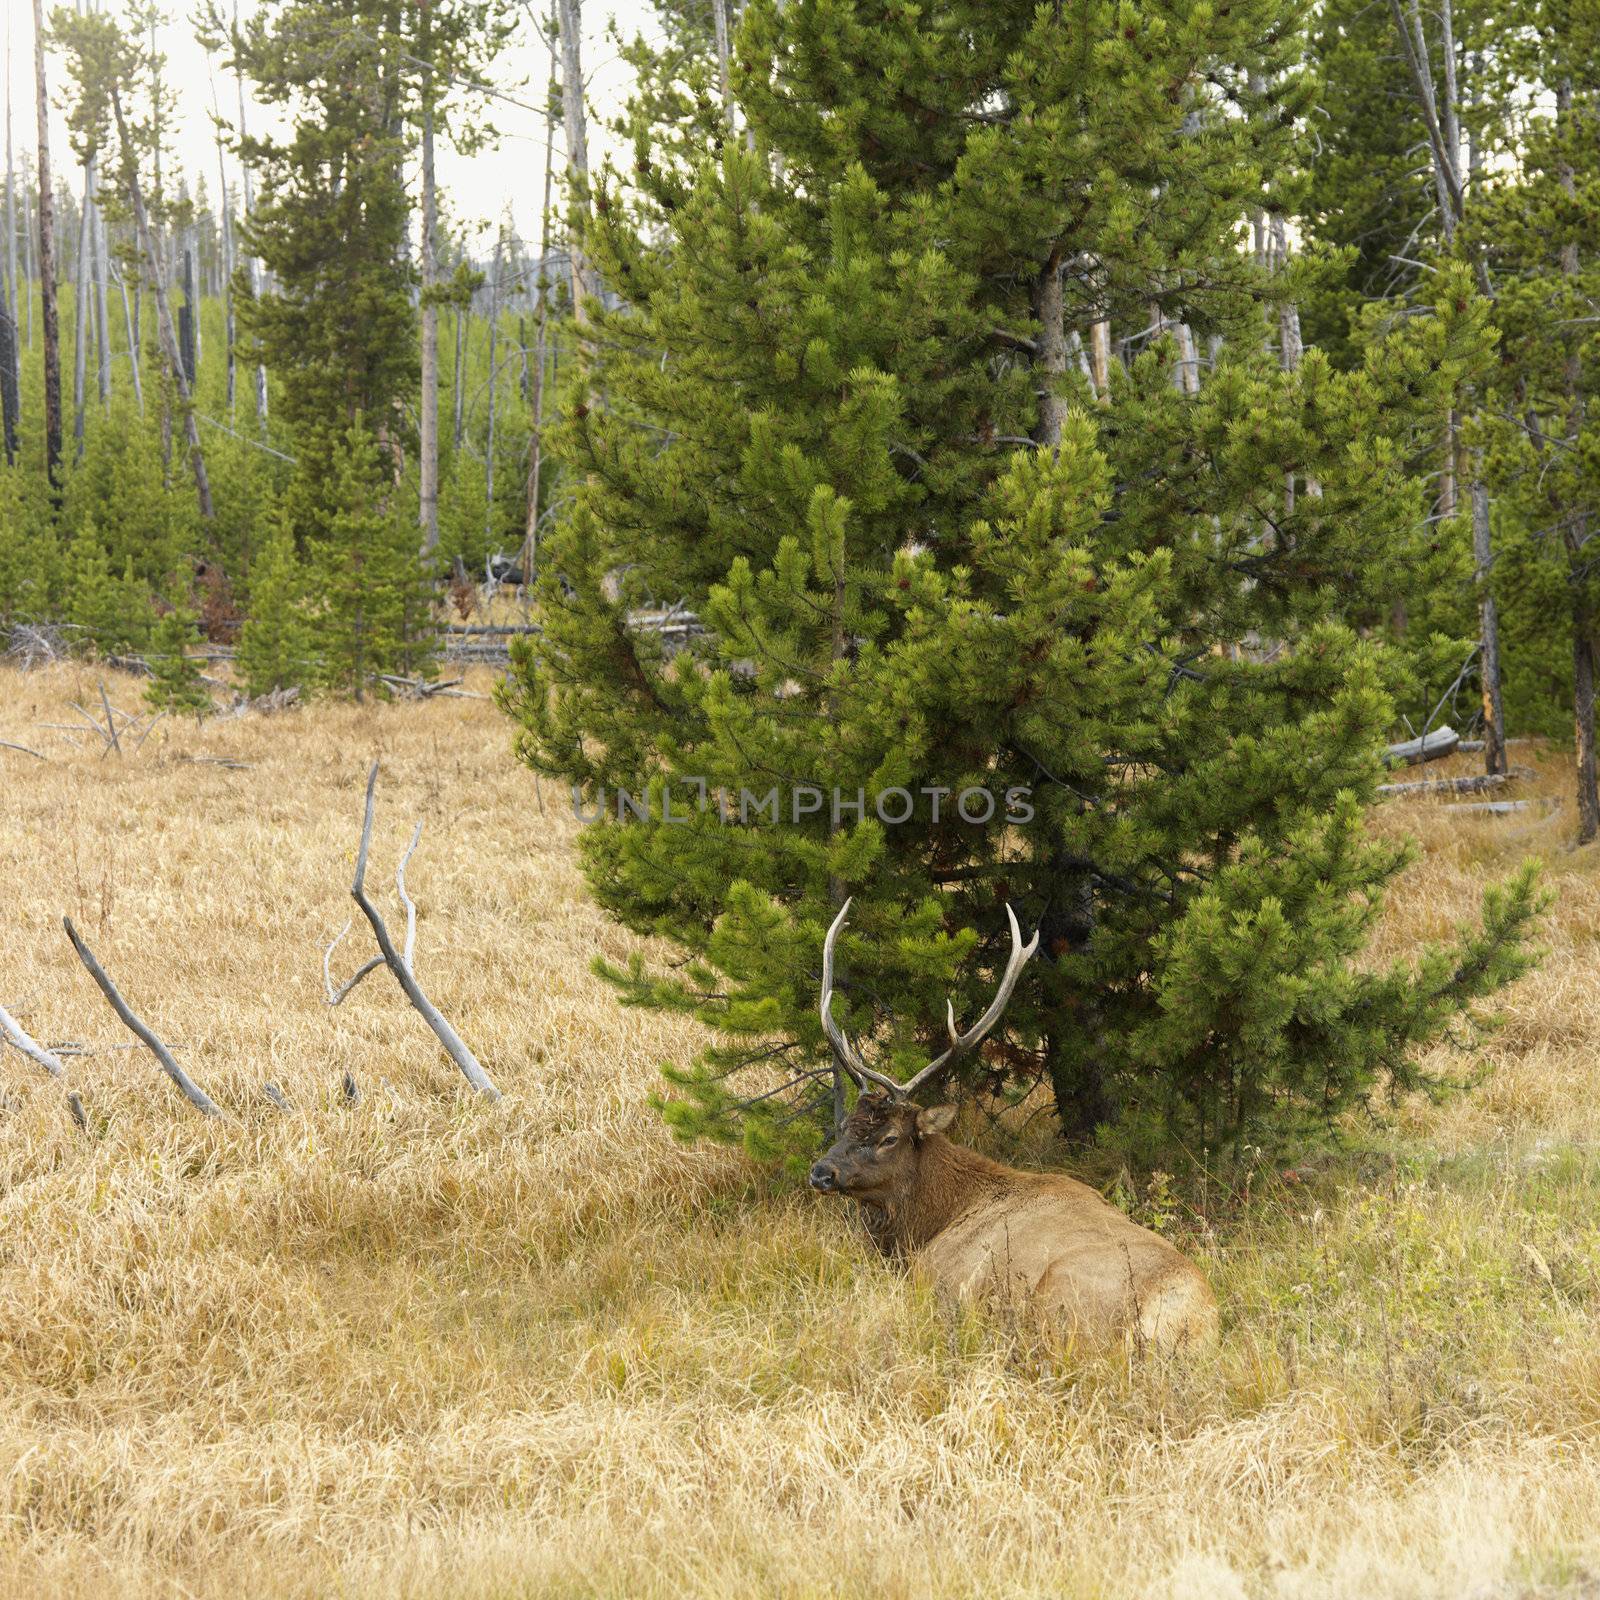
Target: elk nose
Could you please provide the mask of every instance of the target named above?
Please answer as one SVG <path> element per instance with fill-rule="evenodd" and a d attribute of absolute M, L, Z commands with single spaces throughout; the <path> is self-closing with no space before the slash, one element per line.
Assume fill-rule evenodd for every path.
<path fill-rule="evenodd" d="M 837 1171 L 831 1163 L 824 1161 L 817 1161 L 810 1170 L 809 1179 L 810 1186 L 821 1192 L 830 1192 L 837 1189 Z"/>

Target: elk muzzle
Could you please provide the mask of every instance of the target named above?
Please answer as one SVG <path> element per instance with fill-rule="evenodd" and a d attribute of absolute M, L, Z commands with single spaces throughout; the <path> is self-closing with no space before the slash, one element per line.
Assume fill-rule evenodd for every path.
<path fill-rule="evenodd" d="M 822 1159 L 813 1164 L 808 1179 L 810 1187 L 822 1193 L 833 1193 L 839 1191 L 838 1170 L 830 1160 Z"/>

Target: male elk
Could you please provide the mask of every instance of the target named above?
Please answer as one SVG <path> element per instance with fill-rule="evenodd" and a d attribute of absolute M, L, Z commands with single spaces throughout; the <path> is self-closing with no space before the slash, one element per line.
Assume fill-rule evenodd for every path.
<path fill-rule="evenodd" d="M 958 1296 L 997 1293 L 1019 1300 L 1089 1343 L 1103 1344 L 1127 1336 L 1164 1353 L 1211 1340 L 1217 1329 L 1216 1300 L 1202 1272 L 1167 1241 L 1135 1223 L 1086 1185 L 1064 1175 L 1019 1171 L 944 1138 L 956 1114 L 950 1106 L 918 1107 L 910 1097 L 976 1048 L 1000 1019 L 1024 964 L 1037 948 L 1038 934 L 1025 946 L 1009 905 L 1012 950 L 994 1000 L 972 1028 L 962 1035 L 949 1008 L 950 1047 L 903 1085 L 867 1067 L 832 1016 L 834 943 L 850 907 L 847 900 L 830 928 L 824 946 L 820 1012 L 835 1061 L 863 1092 L 829 1150 L 811 1167 L 810 1184 L 820 1192 L 843 1194 L 864 1206 L 870 1234 L 885 1253 L 908 1253 L 929 1271 L 939 1286 Z"/>

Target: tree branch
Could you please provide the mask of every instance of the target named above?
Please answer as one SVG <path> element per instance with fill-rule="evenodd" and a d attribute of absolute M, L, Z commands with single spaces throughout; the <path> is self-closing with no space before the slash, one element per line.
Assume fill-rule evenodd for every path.
<path fill-rule="evenodd" d="M 195 1108 L 210 1117 L 222 1117 L 222 1111 L 188 1076 L 156 1034 L 134 1014 L 75 930 L 70 918 L 63 917 L 63 926 L 79 957 L 120 1019 L 155 1056 L 163 1069 Z"/>

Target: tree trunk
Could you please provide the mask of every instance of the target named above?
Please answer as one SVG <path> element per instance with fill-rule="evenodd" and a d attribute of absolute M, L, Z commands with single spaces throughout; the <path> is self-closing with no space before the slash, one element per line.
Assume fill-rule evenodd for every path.
<path fill-rule="evenodd" d="M 730 133 L 735 129 L 735 118 L 731 90 L 729 25 L 727 0 L 712 0 L 715 41 L 718 59 L 720 92 L 725 119 Z"/>
<path fill-rule="evenodd" d="M 144 403 L 139 356 L 139 333 L 138 320 L 131 305 L 125 275 L 119 271 L 118 279 L 124 314 L 132 386 L 140 415 L 144 416 Z"/>
<path fill-rule="evenodd" d="M 266 430 L 268 417 L 268 400 L 267 377 L 265 365 L 258 363 L 255 370 L 255 402 L 258 427 L 263 434 Z M 247 222 L 253 212 L 253 182 L 249 163 L 242 163 L 244 206 L 244 217 Z M 238 105 L 239 131 L 241 138 L 246 135 L 245 98 L 243 71 L 236 66 L 236 81 Z M 255 256 L 246 256 L 246 264 L 249 293 L 253 299 L 258 291 L 258 266 Z M 236 0 L 233 9 L 234 28 L 238 26 L 238 9 Z"/>
<path fill-rule="evenodd" d="M 1068 347 L 1065 329 L 1060 248 L 1054 246 L 1035 280 L 1033 288 L 1033 314 L 1040 328 L 1035 359 L 1037 415 L 1033 436 L 1039 446 L 1058 453 L 1066 404 L 1061 391 L 1061 378 L 1066 374 Z"/>
<path fill-rule="evenodd" d="M 530 442 L 530 460 L 527 489 L 525 537 L 520 562 L 524 578 L 524 596 L 531 592 L 537 562 L 543 449 L 542 442 L 547 356 L 548 306 L 551 286 L 547 273 L 549 246 L 553 156 L 554 121 L 547 118 L 547 132 L 539 262 L 539 300 L 536 342 L 536 361 L 532 398 L 533 421 Z M 549 68 L 552 79 L 557 68 L 553 50 Z"/>
<path fill-rule="evenodd" d="M 111 339 L 108 309 L 108 241 L 104 213 L 97 200 L 94 208 L 93 229 L 94 261 L 93 265 L 96 319 L 97 382 L 98 394 L 104 409 L 109 411 L 111 395 Z"/>
<path fill-rule="evenodd" d="M 1091 326 L 1090 357 L 1094 385 L 1097 397 L 1103 404 L 1109 401 L 1109 376 L 1111 357 L 1110 322 L 1105 320 L 1096 322 Z"/>
<path fill-rule="evenodd" d="M 588 211 L 586 117 L 581 60 L 581 0 L 559 0 L 559 28 L 562 64 L 562 94 L 568 177 L 575 213 Z M 586 300 L 594 291 L 588 264 L 575 229 L 569 229 L 569 255 L 575 326 L 581 328 L 588 324 Z"/>
<path fill-rule="evenodd" d="M 37 173 L 39 188 L 39 270 L 43 308 L 45 453 L 47 476 L 53 488 L 57 483 L 62 441 L 59 333 L 55 277 L 54 208 L 49 149 L 49 116 L 42 0 L 32 0 L 36 36 L 35 55 L 37 130 Z"/>
<path fill-rule="evenodd" d="M 423 100 L 421 142 L 421 293 L 419 459 L 419 517 L 423 558 L 430 559 L 437 547 L 439 537 L 438 342 L 438 307 L 434 296 L 437 264 L 433 83 L 431 67 L 431 25 L 430 0 L 420 0 L 423 68 Z"/>
<path fill-rule="evenodd" d="M 464 424 L 464 405 L 463 370 L 466 309 L 458 305 L 456 311 L 454 376 L 453 381 L 453 431 L 454 449 L 459 450 L 462 443 Z"/>
<path fill-rule="evenodd" d="M 31 288 L 25 288 L 19 283 L 16 210 L 15 205 L 16 178 L 13 158 L 12 107 L 10 87 L 10 48 L 8 28 L 6 66 L 7 70 L 6 131 L 6 194 L 5 221 L 7 238 L 6 245 L 8 272 L 8 308 L 13 327 L 15 345 L 12 382 L 20 386 L 20 328 L 19 305 L 24 294 L 28 300 L 31 327 Z"/>
<path fill-rule="evenodd" d="M 1473 452 L 1473 481 L 1470 487 L 1475 578 L 1479 593 L 1480 637 L 1480 674 L 1485 732 L 1485 771 L 1492 776 L 1506 773 L 1507 765 L 1496 605 L 1490 584 L 1492 559 L 1488 489 L 1483 482 L 1481 452 Z"/>
<path fill-rule="evenodd" d="M 74 358 L 73 381 L 75 459 L 81 459 L 83 453 L 87 396 L 87 357 L 92 324 L 90 309 L 90 269 L 95 161 L 92 152 L 84 163 L 84 190 L 79 222 L 77 256 L 74 275 Z"/>
<path fill-rule="evenodd" d="M 201 517 L 209 523 L 214 515 L 208 475 L 191 396 L 171 315 L 159 257 L 155 251 L 133 147 L 117 87 L 112 87 L 112 106 L 123 158 L 124 175 L 140 247 L 150 271 L 157 312 L 157 328 L 173 386 L 179 398 Z"/>
<path fill-rule="evenodd" d="M 494 541 L 494 481 L 498 344 L 498 320 L 500 304 L 500 283 L 504 237 L 503 232 L 497 240 L 493 263 L 489 324 L 489 366 L 487 404 L 486 489 L 485 534 L 486 543 L 492 545 Z"/>

